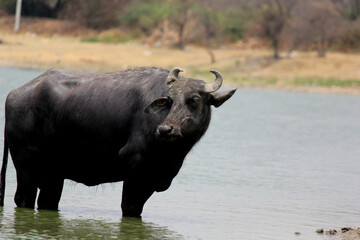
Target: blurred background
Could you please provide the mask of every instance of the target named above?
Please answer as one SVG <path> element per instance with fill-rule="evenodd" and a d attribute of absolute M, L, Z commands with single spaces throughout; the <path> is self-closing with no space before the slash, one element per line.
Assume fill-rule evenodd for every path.
<path fill-rule="evenodd" d="M 50 67 L 79 71 L 118 71 L 140 66 L 154 66 L 170 69 L 176 66 L 183 68 L 186 76 L 211 81 L 215 78 L 208 70 L 217 69 L 224 75 L 225 87 L 238 87 L 236 94 L 220 108 L 213 111 L 212 121 L 204 138 L 188 156 L 181 171 L 168 191 L 152 196 L 145 206 L 142 220 L 121 218 L 120 204 L 122 183 L 106 184 L 92 189 L 69 181 L 65 184 L 59 212 L 52 212 L 17 209 L 13 200 L 16 187 L 16 172 L 9 160 L 5 205 L 0 211 L 0 239 L 211 239 L 289 240 L 359 239 L 360 200 L 360 97 L 360 0 L 142 0 L 22 0 L 20 23 L 15 31 L 15 13 L 18 0 L 0 0 L 0 132 L 3 132 L 5 98 L 8 92 L 24 84 Z M 343 227 L 358 229 L 345 236 L 340 232 Z M 330 229 L 338 229 L 337 236 L 326 235 Z M 324 229 L 326 234 L 316 234 L 316 229 Z M 0 134 L 0 148 L 4 139 Z"/>
<path fill-rule="evenodd" d="M 185 68 L 187 72 L 201 78 L 208 78 L 208 69 L 217 68 L 224 74 L 229 85 L 291 89 L 306 91 L 320 91 L 358 94 L 360 87 L 360 59 L 358 55 L 360 48 L 360 0 L 225 0 L 221 1 L 209 0 L 58 0 L 22 0 L 20 28 L 15 33 L 14 29 L 16 5 L 17 0 L 0 0 L 0 64 L 38 69 L 44 69 L 52 67 L 78 70 L 101 71 L 114 71 L 139 66 L 157 66 L 167 68 L 178 66 Z"/>

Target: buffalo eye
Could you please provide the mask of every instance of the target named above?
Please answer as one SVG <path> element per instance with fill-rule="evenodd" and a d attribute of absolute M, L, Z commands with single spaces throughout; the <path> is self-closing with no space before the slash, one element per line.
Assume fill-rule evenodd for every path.
<path fill-rule="evenodd" d="M 160 107 L 167 107 L 171 105 L 170 100 L 167 98 L 160 98 L 162 99 L 158 99 L 158 101 L 156 103 L 157 106 Z"/>
<path fill-rule="evenodd" d="M 158 113 L 161 111 L 165 110 L 169 110 L 172 104 L 172 100 L 168 97 L 164 97 L 154 100 L 149 106 L 148 105 L 144 111 L 145 113 L 149 113 L 154 114 Z"/>
<path fill-rule="evenodd" d="M 192 97 L 194 98 L 189 98 L 187 101 L 187 105 L 192 109 L 197 109 L 197 106 L 198 108 L 200 102 L 200 98 L 198 97 Z"/>

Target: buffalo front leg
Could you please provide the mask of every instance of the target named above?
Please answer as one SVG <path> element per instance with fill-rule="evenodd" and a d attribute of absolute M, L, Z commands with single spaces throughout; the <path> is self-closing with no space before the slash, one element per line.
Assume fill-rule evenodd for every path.
<path fill-rule="evenodd" d="M 17 207 L 34 208 L 37 191 L 36 180 L 35 175 L 36 175 L 32 169 L 17 168 L 16 170 L 17 174 L 17 188 L 14 200 L 17 206 Z"/>
<path fill-rule="evenodd" d="M 132 179 L 130 180 L 125 180 L 123 185 L 122 200 L 121 206 L 124 218 L 125 217 L 140 217 L 141 214 L 143 210 L 143 207 L 145 203 L 150 197 L 153 193 L 154 191 L 152 187 L 147 184 L 146 180 L 142 181 Z"/>
<path fill-rule="evenodd" d="M 40 191 L 37 203 L 38 203 L 38 209 L 58 210 L 58 206 L 61 196 L 63 188 L 64 180 L 63 178 L 57 177 L 47 177 L 43 179 L 40 185 Z"/>

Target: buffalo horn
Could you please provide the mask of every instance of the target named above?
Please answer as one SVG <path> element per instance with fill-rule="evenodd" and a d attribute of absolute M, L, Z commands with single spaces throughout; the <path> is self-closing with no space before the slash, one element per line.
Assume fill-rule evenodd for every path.
<path fill-rule="evenodd" d="M 168 76 L 167 81 L 167 85 L 170 85 L 177 80 L 177 78 L 180 72 L 184 72 L 183 71 L 181 68 L 177 67 L 176 67 L 172 69 Z"/>
<path fill-rule="evenodd" d="M 205 91 L 208 92 L 214 92 L 218 90 L 221 86 L 223 81 L 223 78 L 220 72 L 215 70 L 212 70 L 209 72 L 213 73 L 216 77 L 215 81 L 212 83 L 206 84 L 205 87 Z"/>

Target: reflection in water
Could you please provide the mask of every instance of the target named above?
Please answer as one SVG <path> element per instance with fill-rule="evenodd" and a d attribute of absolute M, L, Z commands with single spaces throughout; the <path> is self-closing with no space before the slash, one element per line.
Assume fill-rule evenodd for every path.
<path fill-rule="evenodd" d="M 48 211 L 44 210 L 40 211 L 36 211 L 32 209 L 19 208 L 15 208 L 14 213 L 14 222 L 13 227 L 17 236 L 26 236 L 27 238 L 32 237 L 37 238 L 38 236 L 42 236 L 45 238 L 49 237 L 50 238 L 56 237 L 61 232 L 60 228 L 61 228 L 62 223 L 59 212 L 55 211 Z"/>
<path fill-rule="evenodd" d="M 118 238 L 123 239 L 185 239 L 182 236 L 170 230 L 166 227 L 160 226 L 149 222 L 145 222 L 140 219 L 136 218 L 127 218 L 123 217 L 120 225 L 120 229 L 119 233 Z"/>
<path fill-rule="evenodd" d="M 101 220 L 85 219 L 67 219 L 61 215 L 61 213 L 56 211 L 36 210 L 21 208 L 15 208 L 13 218 L 4 212 L 3 208 L 0 208 L 0 239 L 111 239 L 185 239 L 182 236 L 170 230 L 166 227 L 143 221 L 137 218 L 122 218 L 120 223 L 110 222 L 106 222 Z"/>

